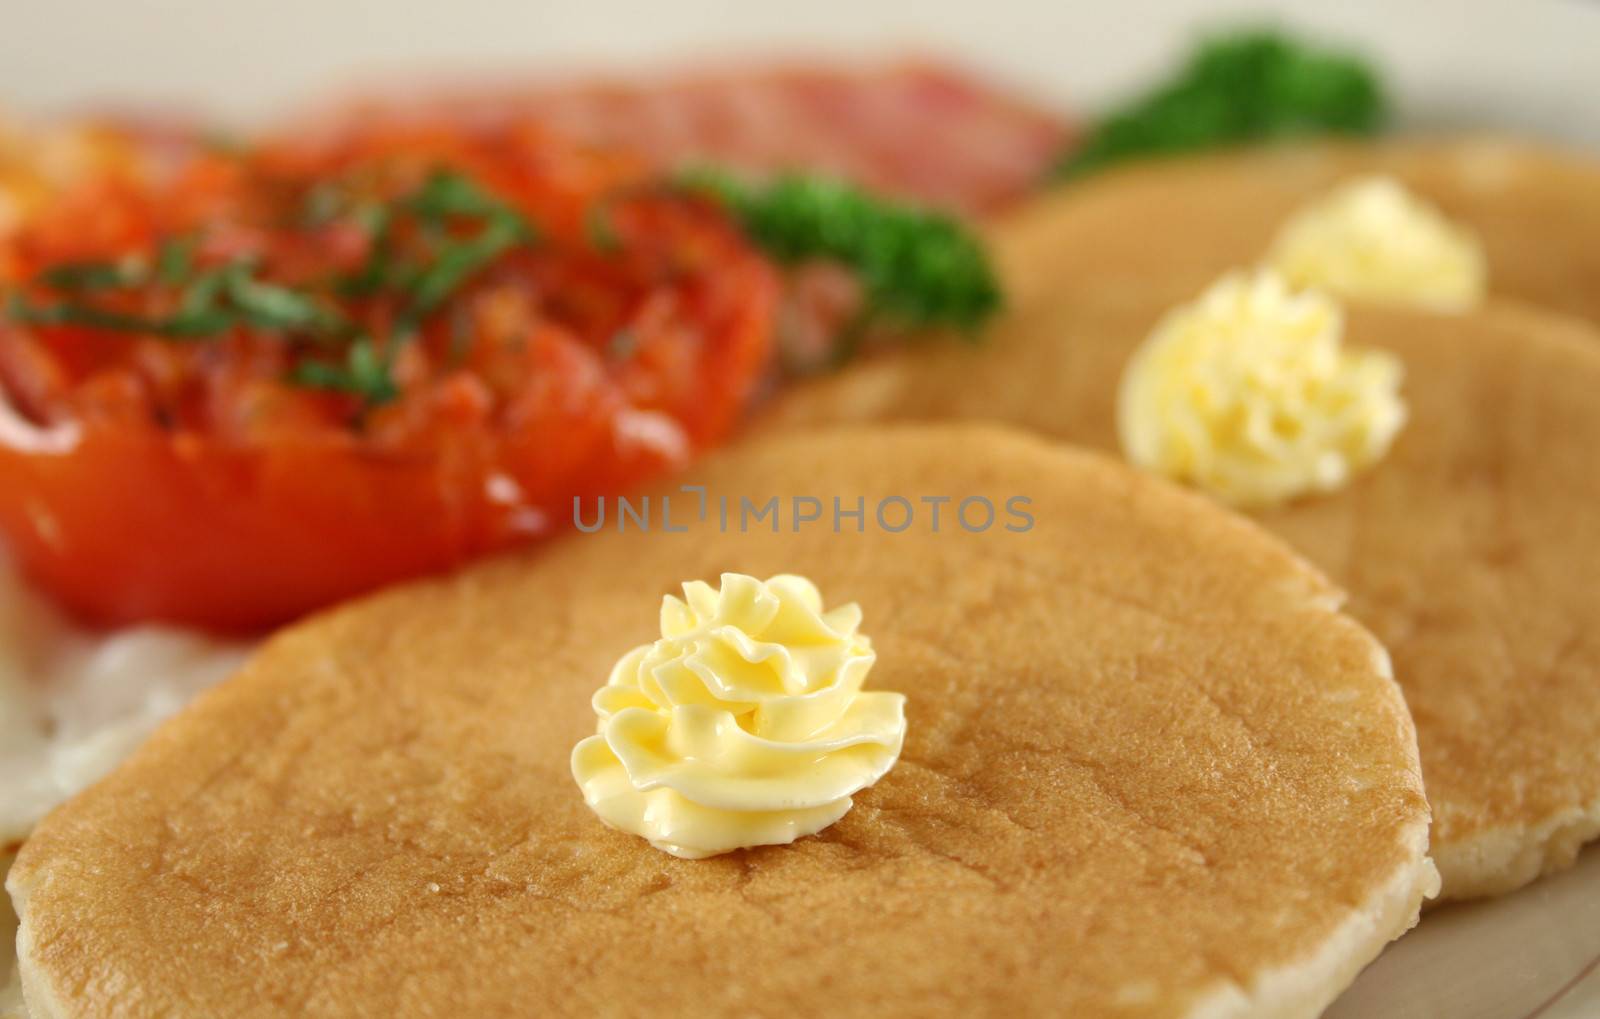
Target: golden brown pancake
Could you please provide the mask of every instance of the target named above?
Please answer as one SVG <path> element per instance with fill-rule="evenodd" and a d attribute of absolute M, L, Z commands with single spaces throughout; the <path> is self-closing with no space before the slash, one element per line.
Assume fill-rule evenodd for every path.
<path fill-rule="evenodd" d="M 1425 855 L 1427 817 L 1410 721 L 1380 645 L 1338 609 L 1337 590 L 1279 541 L 1202 499 L 1113 463 L 1006 430 L 969 427 L 832 431 L 750 445 L 703 468 L 712 512 L 685 534 L 611 530 L 343 608 L 278 636 L 243 671 L 166 725 L 127 765 L 44 820 L 11 871 L 31 1003 L 45 1016 L 215 1016 L 834 1015 L 1313 1016 L 1416 912 L 1435 875 Z M 899 764 L 819 837 L 697 861 L 679 860 L 602 824 L 587 808 L 567 768 L 572 745 L 595 729 L 589 697 L 622 651 L 655 636 L 660 598 L 682 581 L 731 571 L 807 573 L 831 602 L 859 601 L 878 656 L 873 687 L 906 693 L 909 732 Z M 866 532 L 821 526 L 718 530 L 715 499 L 730 496 L 867 500 Z M 1031 530 L 1001 509 L 989 531 L 965 531 L 947 505 L 937 534 L 921 497 L 1030 497 Z M 895 495 L 920 508 L 910 529 L 892 534 L 872 521 L 878 501 Z"/>
<path fill-rule="evenodd" d="M 13 948 L 16 931 L 16 917 L 9 901 L 2 901 L 0 905 L 0 1019 L 20 1019 L 24 1016 L 19 977 L 17 973 Z M 11 865 L 14 855 L 10 849 L 0 849 L 0 878 L 4 877 Z"/>
<path fill-rule="evenodd" d="M 1197 292 L 1225 271 L 1262 260 L 1280 226 L 1294 213 L 1346 180 L 1370 174 L 1390 175 L 1478 235 L 1486 249 L 1489 291 L 1600 321 L 1600 157 L 1511 139 L 1471 138 L 1293 146 L 1139 164 L 1067 185 L 1019 211 L 993 231 L 992 242 L 1014 301 L 1021 304 L 1068 289 L 1094 293 L 1145 286 L 1151 279 Z"/>
<path fill-rule="evenodd" d="M 1600 567 L 1600 339 L 1586 323 L 1525 308 L 1495 306 L 1461 317 L 1395 309 L 1351 308 L 1346 342 L 1391 350 L 1403 359 L 1410 420 L 1387 457 L 1344 490 L 1255 515 L 1351 591 L 1349 610 L 1387 645 L 1416 721 L 1427 788 L 1435 816 L 1432 845 L 1447 898 L 1499 894 L 1571 863 L 1581 844 L 1600 835 L 1600 597 L 1594 579 Z M 1143 295 L 1067 296 L 1037 306 L 996 329 L 983 345 L 926 347 L 882 359 L 793 394 L 766 423 L 770 428 L 840 420 L 989 418 L 1105 450 L 1117 449 L 1113 403 L 1124 364 L 1164 311 L 1193 294 L 1147 288 Z"/>

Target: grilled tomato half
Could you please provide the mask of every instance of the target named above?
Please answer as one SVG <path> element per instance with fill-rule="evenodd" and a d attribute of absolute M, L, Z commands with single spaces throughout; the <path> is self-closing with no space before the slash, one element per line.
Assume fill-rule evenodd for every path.
<path fill-rule="evenodd" d="M 243 152 L 197 147 L 138 168 L 77 178 L 0 237 L 0 532 L 27 577 L 84 617 L 103 623 L 160 620 L 230 631 L 263 628 L 386 583 L 441 570 L 560 528 L 571 516 L 573 498 L 619 491 L 674 466 L 730 431 L 768 363 L 778 283 L 718 206 L 652 182 L 641 161 L 568 143 L 531 124 L 472 125 L 422 121 L 260 143 Z"/>

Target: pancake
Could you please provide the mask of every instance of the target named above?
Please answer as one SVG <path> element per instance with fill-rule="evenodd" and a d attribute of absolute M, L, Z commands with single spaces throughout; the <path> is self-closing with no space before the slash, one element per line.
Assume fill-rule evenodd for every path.
<path fill-rule="evenodd" d="M 1492 137 L 1292 146 L 1138 164 L 1065 186 L 1013 215 L 992 232 L 992 243 L 1013 300 L 1022 304 L 1065 289 L 1094 293 L 1142 287 L 1152 278 L 1196 293 L 1225 271 L 1263 259 L 1279 227 L 1294 213 L 1344 181 L 1371 174 L 1390 175 L 1477 235 L 1485 247 L 1490 294 L 1528 301 L 1600 322 L 1600 158 L 1529 142 Z"/>
<path fill-rule="evenodd" d="M 161 626 L 143 625 L 106 633 L 90 631 L 71 622 L 26 584 L 0 555 L 0 874 L 35 823 L 50 809 L 108 773 L 162 721 L 204 687 L 219 680 L 243 660 L 243 645 Z M 8 900 L 0 902 L 0 1019 L 23 1016 L 14 955 L 15 917 Z"/>
<path fill-rule="evenodd" d="M 0 971 L 0 1019 L 21 1019 L 25 1014 L 21 991 L 20 980 L 11 946 L 15 943 L 17 922 L 9 901 L 0 902 L 0 947 Z M 0 851 L 0 880 L 8 872 L 14 856 L 9 851 Z"/>
<path fill-rule="evenodd" d="M 1387 941 L 1409 927 L 1436 877 L 1425 855 L 1427 817 L 1410 721 L 1380 645 L 1338 609 L 1339 592 L 1281 543 L 1202 499 L 1113 463 L 1008 431 L 969 427 L 827 431 L 748 445 L 709 462 L 699 474 L 709 500 L 804 495 L 867 506 L 864 528 L 774 525 L 720 527 L 715 510 L 682 533 L 609 529 L 343 608 L 278 635 L 243 670 L 168 723 L 122 769 L 50 815 L 23 848 L 10 877 L 29 1003 L 42 1015 L 840 1015 L 1311 1016 Z M 586 807 L 567 765 L 573 744 L 595 730 L 590 698 L 622 651 L 655 637 L 661 595 L 725 571 L 806 573 L 831 603 L 859 602 L 877 655 L 871 686 L 906 694 L 909 728 L 900 761 L 834 826 L 795 843 L 687 862 L 604 826 Z M 981 534 L 956 524 L 952 502 L 936 532 L 921 497 L 1029 499 L 1030 529 L 1002 510 Z M 902 533 L 876 525 L 873 508 L 898 495 L 920 510 Z M 671 508 L 678 528 L 696 499 L 680 493 Z"/>
<path fill-rule="evenodd" d="M 1416 721 L 1427 788 L 1435 816 L 1432 845 L 1447 899 L 1499 894 L 1571 863 L 1580 845 L 1600 835 L 1600 599 L 1592 581 L 1600 562 L 1600 335 L 1578 320 L 1502 304 L 1471 315 L 1451 316 L 1394 308 L 1350 308 L 1347 345 L 1388 349 L 1401 357 L 1411 419 L 1386 457 L 1344 489 L 1254 515 L 1351 591 L 1349 610 L 1386 644 Z M 843 420 L 974 418 L 1000 419 L 1069 441 L 1115 451 L 1115 392 L 1126 361 L 1165 311 L 1194 294 L 1147 290 L 1143 295 L 1065 296 L 1005 322 L 981 346 L 931 346 L 880 360 L 794 393 L 765 424 L 768 429 Z"/>

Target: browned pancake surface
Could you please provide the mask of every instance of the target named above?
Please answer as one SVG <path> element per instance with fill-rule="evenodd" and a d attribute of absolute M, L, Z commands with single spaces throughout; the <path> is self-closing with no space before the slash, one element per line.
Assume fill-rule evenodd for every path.
<path fill-rule="evenodd" d="M 1462 318 L 1372 307 L 1351 311 L 1347 342 L 1392 350 L 1404 360 L 1410 421 L 1387 458 L 1345 490 L 1257 516 L 1351 591 L 1350 611 L 1386 643 L 1417 723 L 1426 783 L 1436 814 L 1433 845 L 1448 897 L 1502 892 L 1571 862 L 1581 843 L 1600 835 L 1600 544 L 1600 338 L 1581 322 L 1505 305 Z M 766 423 L 770 429 L 820 421 L 908 418 L 988 418 L 1023 425 L 1040 433 L 1115 451 L 1115 391 L 1125 363 L 1163 312 L 1193 292 L 1147 288 L 1141 294 L 1061 296 L 1016 316 L 981 345 L 930 347 L 885 358 L 793 395 Z"/>
<path fill-rule="evenodd" d="M 1335 610 L 1336 591 L 1280 543 L 1202 500 L 1098 458 L 995 429 L 967 428 L 851 430 L 771 441 L 720 457 L 699 475 L 713 495 L 855 497 L 975 496 L 1032 498 L 1033 529 L 968 534 L 946 514 L 936 535 L 923 515 L 908 532 L 766 529 L 576 536 L 536 554 L 379 597 L 296 627 L 164 729 L 122 770 L 49 817 L 26 845 L 11 878 L 24 912 L 23 958 L 52 1014 L 405 1016 L 614 1015 L 1180 1015 L 1208 1001 L 1226 1016 L 1254 1006 L 1315 1013 L 1365 960 L 1412 921 L 1430 872 L 1422 856 L 1427 821 L 1410 722 L 1373 638 Z M 588 700 L 619 653 L 654 636 L 659 598 L 682 581 L 730 571 L 809 574 L 830 602 L 859 601 L 879 656 L 870 684 L 908 695 L 909 732 L 900 764 L 821 837 L 696 862 L 676 859 L 600 825 L 567 771 L 571 746 L 595 727 Z"/>
<path fill-rule="evenodd" d="M 1539 304 L 1600 322 L 1600 156 L 1509 139 L 1469 138 L 1296 146 L 1140 164 L 1065 186 L 1021 210 L 994 231 L 993 241 L 1014 298 L 1022 303 L 1067 289 L 1093 293 L 1145 286 L 1151 281 L 1199 290 L 1222 272 L 1263 259 L 1279 227 L 1297 210 L 1348 180 L 1368 174 L 1389 174 L 1479 236 L 1486 250 L 1491 293 Z"/>

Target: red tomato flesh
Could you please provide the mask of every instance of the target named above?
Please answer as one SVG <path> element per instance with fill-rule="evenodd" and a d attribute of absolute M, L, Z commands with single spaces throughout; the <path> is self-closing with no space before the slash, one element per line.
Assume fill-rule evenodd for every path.
<path fill-rule="evenodd" d="M 44 309 L 82 303 L 151 324 L 180 314 L 207 271 L 241 265 L 249 280 L 300 296 L 340 322 L 337 341 L 240 319 L 203 336 L 175 336 L 25 313 L 0 325 L 0 533 L 28 577 L 86 619 L 109 624 L 157 620 L 231 631 L 264 628 L 393 581 L 435 572 L 549 532 L 570 518 L 572 498 L 625 489 L 672 467 L 729 432 L 768 365 L 777 287 L 772 271 L 715 207 L 653 186 L 641 162 L 568 144 L 530 125 L 465 127 L 442 120 L 343 131 L 233 154 L 199 153 L 161 174 L 102 174 L 43 204 L 0 242 L 0 289 Z M 408 212 L 433 175 L 444 173 L 531 226 L 538 239 L 516 241 L 447 287 L 437 266 L 488 231 L 491 220 Z M 383 362 L 393 398 L 316 388 L 299 376 L 307 363 L 341 370 L 357 332 Z M 135 267 L 137 282 L 83 292 L 46 283 L 51 269 L 93 263 Z M 357 287 L 383 244 L 407 272 L 390 268 L 400 283 Z M 172 251 L 183 238 L 189 264 L 170 281 L 151 268 Z M 417 295 L 435 283 L 448 295 L 432 306 Z M 387 210 L 389 234 L 379 234 L 373 209 Z"/>

